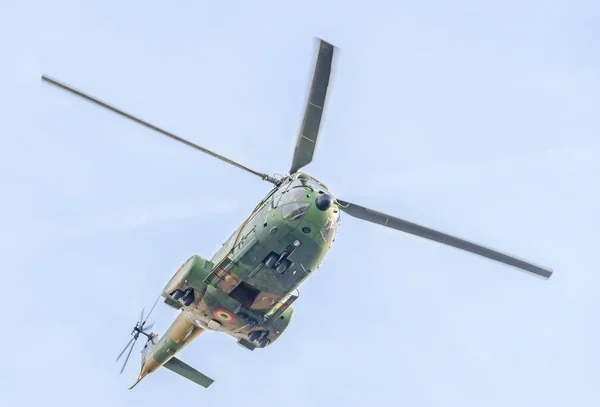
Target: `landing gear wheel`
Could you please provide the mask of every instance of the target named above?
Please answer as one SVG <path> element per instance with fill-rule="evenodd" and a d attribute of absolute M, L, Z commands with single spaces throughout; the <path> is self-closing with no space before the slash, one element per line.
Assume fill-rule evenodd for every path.
<path fill-rule="evenodd" d="M 184 294 L 185 293 L 181 290 L 177 289 L 171 293 L 171 296 L 173 300 L 178 301 Z"/>
<path fill-rule="evenodd" d="M 281 274 L 285 272 L 291 265 L 291 263 L 289 260 L 285 259 L 276 267 L 276 271 Z"/>
<path fill-rule="evenodd" d="M 271 252 L 265 262 L 266 267 L 271 268 L 273 268 L 276 263 L 278 259 L 278 256 Z"/>
<path fill-rule="evenodd" d="M 193 289 L 189 288 L 188 288 L 185 293 L 183 297 L 184 304 L 185 306 L 189 306 L 193 303 L 195 299 L 194 297 L 194 293 Z"/>
<path fill-rule="evenodd" d="M 271 341 L 267 338 L 262 338 L 264 339 L 261 339 L 258 345 L 261 348 L 263 348 L 267 346 L 270 342 Z"/>
<path fill-rule="evenodd" d="M 254 342 L 255 341 L 261 336 L 263 332 L 261 331 L 254 331 L 249 334 L 248 339 L 250 342 Z"/>

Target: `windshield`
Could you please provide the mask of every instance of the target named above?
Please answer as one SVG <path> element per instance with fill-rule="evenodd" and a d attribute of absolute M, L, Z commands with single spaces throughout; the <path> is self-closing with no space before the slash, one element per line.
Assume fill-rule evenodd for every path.
<path fill-rule="evenodd" d="M 292 202 L 282 206 L 282 215 L 284 219 L 289 220 L 299 220 L 305 215 L 309 208 L 310 204 L 305 202 Z"/>
<path fill-rule="evenodd" d="M 292 181 L 288 187 L 287 189 L 289 190 L 294 188 L 303 187 L 307 187 L 307 180 L 303 179 L 297 179 L 293 181 Z"/>
<path fill-rule="evenodd" d="M 320 231 L 320 233 L 325 242 L 330 243 L 332 242 L 335 232 L 335 222 L 334 218 L 330 216 L 322 227 Z"/>
<path fill-rule="evenodd" d="M 274 208 L 284 203 L 300 199 L 305 192 L 308 187 L 305 180 L 301 180 L 297 179 L 288 184 L 280 187 L 273 197 L 271 204 L 271 207 Z"/>
<path fill-rule="evenodd" d="M 303 183 L 301 184 L 307 186 L 317 191 L 329 192 L 327 187 L 322 183 L 304 173 L 297 173 L 294 177 L 294 181 L 292 181 L 292 184 Z"/>
<path fill-rule="evenodd" d="M 289 190 L 287 192 L 282 195 L 280 201 L 277 203 L 281 205 L 285 203 L 299 200 L 303 197 L 306 191 L 304 188 L 297 188 Z"/>
<path fill-rule="evenodd" d="M 316 191 L 329 192 L 325 185 L 324 185 L 320 183 L 315 180 L 311 179 L 312 180 L 308 180 L 308 186 L 312 188 L 312 189 Z"/>

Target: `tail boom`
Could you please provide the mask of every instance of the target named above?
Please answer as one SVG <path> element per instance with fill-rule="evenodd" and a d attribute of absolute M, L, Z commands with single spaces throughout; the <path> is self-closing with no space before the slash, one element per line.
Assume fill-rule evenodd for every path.
<path fill-rule="evenodd" d="M 164 335 L 154 344 L 150 339 L 146 344 L 142 352 L 142 365 L 138 379 L 130 388 L 131 391 L 142 379 L 162 366 L 206 388 L 210 386 L 213 382 L 211 378 L 194 369 L 180 360 L 174 357 L 181 350 L 205 331 L 203 328 L 199 327 L 192 322 L 186 311 L 180 313 Z"/>

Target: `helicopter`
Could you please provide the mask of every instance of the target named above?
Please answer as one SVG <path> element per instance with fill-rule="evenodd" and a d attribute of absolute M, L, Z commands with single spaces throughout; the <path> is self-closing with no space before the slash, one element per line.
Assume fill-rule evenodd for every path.
<path fill-rule="evenodd" d="M 457 237 L 338 198 L 322 182 L 300 170 L 312 161 L 324 111 L 336 47 L 324 40 L 316 38 L 317 54 L 308 97 L 288 174 L 277 176 L 256 171 L 167 131 L 43 74 L 41 80 L 107 109 L 139 124 L 254 175 L 272 184 L 272 188 L 210 259 L 195 254 L 186 260 L 166 284 L 148 315 L 144 316 L 144 310 L 131 333 L 133 337 L 120 354 L 117 360 L 129 349 L 122 372 L 139 337 L 146 336 L 138 379 L 130 388 L 134 387 L 145 377 L 162 366 L 207 389 L 215 381 L 174 356 L 206 330 L 222 332 L 234 337 L 239 345 L 250 351 L 269 347 L 281 336 L 291 322 L 294 312 L 291 306 L 299 297 L 298 287 L 318 268 L 334 241 L 342 212 L 352 217 L 421 237 L 521 269 L 547 279 L 553 274 L 551 270 Z M 150 331 L 152 325 L 145 326 L 148 318 L 160 298 L 167 305 L 181 312 L 162 336 Z"/>

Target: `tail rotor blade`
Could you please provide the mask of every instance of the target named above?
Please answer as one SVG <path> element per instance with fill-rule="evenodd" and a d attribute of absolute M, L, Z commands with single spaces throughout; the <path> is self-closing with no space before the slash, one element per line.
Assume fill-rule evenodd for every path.
<path fill-rule="evenodd" d="M 132 352 L 134 347 L 134 343 L 133 343 L 130 348 L 129 352 L 121 369 L 120 374 L 122 374 L 130 356 Z"/>
<path fill-rule="evenodd" d="M 121 352 L 115 361 L 115 364 L 118 361 L 125 352 L 130 345 L 134 342 L 135 338 L 132 338 L 128 343 L 124 349 Z"/>
<path fill-rule="evenodd" d="M 149 331 L 154 327 L 155 323 L 156 322 L 152 322 L 152 323 L 144 328 L 144 333 L 150 333 L 147 331 Z"/>
<path fill-rule="evenodd" d="M 159 295 L 155 301 L 155 302 L 149 312 L 144 319 L 139 320 L 144 322 L 141 323 L 141 327 L 145 327 L 144 326 L 147 321 L 147 320 L 154 309 L 156 305 L 162 296 L 163 295 Z M 146 329 L 148 329 L 147 327 Z"/>
<path fill-rule="evenodd" d="M 144 320 L 144 315 L 145 307 L 143 307 L 141 311 L 140 316 L 139 323 L 142 323 Z"/>

